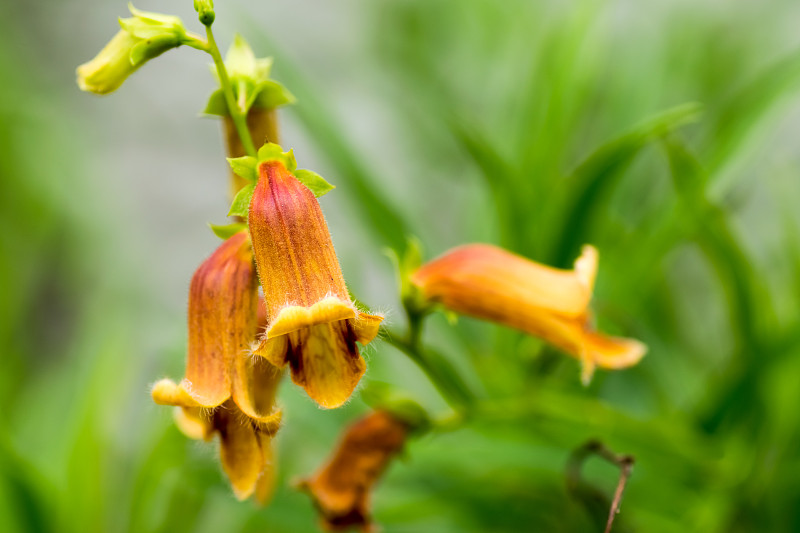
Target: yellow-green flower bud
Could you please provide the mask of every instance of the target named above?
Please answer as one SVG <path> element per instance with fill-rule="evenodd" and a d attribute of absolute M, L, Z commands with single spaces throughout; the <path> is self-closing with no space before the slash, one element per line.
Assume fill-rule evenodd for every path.
<path fill-rule="evenodd" d="M 81 90 L 101 94 L 107 94 L 117 89 L 127 77 L 131 75 L 138 67 L 133 64 L 130 58 L 131 50 L 139 41 L 125 30 L 120 30 L 95 58 L 88 62 L 81 65 L 77 68 L 77 83 Z"/>
<path fill-rule="evenodd" d="M 119 88 L 124 81 L 143 64 L 169 50 L 184 44 L 189 44 L 198 48 L 199 42 L 197 38 L 187 34 L 182 22 L 178 17 L 140 11 L 128 5 L 133 17 L 119 20 L 121 29 L 94 59 L 77 67 L 77 82 L 81 90 L 92 92 L 98 94 L 107 94 Z"/>
<path fill-rule="evenodd" d="M 215 20 L 215 13 L 213 7 L 213 0 L 194 0 L 194 9 L 198 12 L 198 17 L 201 23 L 206 26 L 210 26 Z"/>

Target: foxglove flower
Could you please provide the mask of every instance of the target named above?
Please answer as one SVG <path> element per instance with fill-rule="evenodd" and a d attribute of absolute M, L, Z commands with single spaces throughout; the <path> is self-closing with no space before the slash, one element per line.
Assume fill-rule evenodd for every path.
<path fill-rule="evenodd" d="M 367 345 L 377 334 L 382 317 L 361 312 L 355 307 L 348 293 L 323 214 L 312 190 L 294 176 L 306 171 L 296 171 L 293 156 L 289 153 L 271 157 L 263 157 L 277 146 L 266 145 L 259 151 L 258 178 L 249 205 L 248 221 L 260 279 L 267 306 L 268 325 L 255 352 L 277 367 L 290 366 L 293 381 L 304 388 L 312 399 L 325 408 L 337 408 L 348 399 L 365 371 L 365 363 L 355 342 Z"/>
<path fill-rule="evenodd" d="M 345 530 L 358 526 L 362 531 L 371 531 L 370 502 L 371 490 L 382 475 L 392 458 L 401 451 L 411 429 L 404 421 L 385 411 L 379 410 L 371 413 L 348 428 L 331 459 L 317 474 L 301 482 L 299 487 L 308 493 L 321 514 L 323 528 L 330 531 Z"/>
<path fill-rule="evenodd" d="M 597 270 L 598 254 L 595 248 L 586 245 L 572 270 L 561 270 L 542 265 L 494 246 L 482 244 L 473 244 L 458 247 L 427 263 L 412 274 L 411 279 L 428 301 L 439 303 L 453 311 L 510 326 L 541 338 L 582 361 L 582 380 L 588 383 L 596 367 L 618 369 L 635 365 L 646 353 L 646 346 L 637 340 L 607 336 L 592 330 L 589 306 Z"/>
<path fill-rule="evenodd" d="M 259 308 L 257 280 L 249 236 L 246 231 L 241 231 L 224 242 L 196 271 L 191 281 L 189 300 L 189 337 L 186 376 L 178 385 L 169 380 L 161 380 L 154 385 L 152 395 L 156 403 L 182 407 L 178 425 L 190 436 L 210 439 L 215 432 L 220 434 L 222 463 L 237 496 L 242 499 L 249 497 L 257 488 L 258 480 L 262 478 L 271 461 L 270 437 L 277 431 L 281 416 L 274 406 L 275 392 L 281 376 L 280 370 L 262 359 L 253 357 L 250 348 L 257 336 Z"/>

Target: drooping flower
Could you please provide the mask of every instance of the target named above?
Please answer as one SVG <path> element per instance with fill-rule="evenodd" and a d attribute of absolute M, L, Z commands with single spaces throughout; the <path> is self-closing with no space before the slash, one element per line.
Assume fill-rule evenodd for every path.
<path fill-rule="evenodd" d="M 101 94 L 105 94 L 115 91 L 132 74 L 146 62 L 173 48 L 186 44 L 197 47 L 205 46 L 202 40 L 186 31 L 179 17 L 140 11 L 131 6 L 130 11 L 134 17 L 118 20 L 122 28 L 98 54 L 95 58 L 77 67 L 77 82 L 81 90 Z"/>
<path fill-rule="evenodd" d="M 154 384 L 152 395 L 157 404 L 180 406 L 179 425 L 190 437 L 210 439 L 216 432 L 220 434 L 222 463 L 237 497 L 245 499 L 258 489 L 259 479 L 270 476 L 271 450 L 270 440 L 280 425 L 281 414 L 274 406 L 275 393 L 282 372 L 264 359 L 253 357 L 250 348 L 256 338 L 259 320 L 259 301 L 252 247 L 247 231 L 241 231 L 228 239 L 197 269 L 191 281 L 188 307 L 189 337 L 186 377 L 178 384 L 166 379 Z M 266 322 L 262 313 L 262 324 Z"/>
<path fill-rule="evenodd" d="M 355 342 L 367 344 L 376 336 L 383 317 L 360 312 L 352 302 L 347 290 L 326 223 L 314 193 L 293 174 L 296 164 L 291 153 L 283 154 L 276 145 L 267 145 L 259 151 L 258 180 L 249 204 L 249 225 L 259 274 L 267 306 L 268 325 L 255 352 L 279 368 L 290 365 L 292 381 L 304 388 L 312 399 L 324 408 L 334 408 L 343 404 L 354 390 L 367 367 Z"/>
<path fill-rule="evenodd" d="M 593 246 L 585 246 L 580 257 L 576 260 L 573 270 L 561 270 L 542 265 L 492 245 L 471 244 L 458 247 L 425 264 L 411 275 L 411 280 L 429 301 L 436 302 L 453 311 L 510 326 L 541 338 L 582 361 L 582 380 L 588 383 L 596 366 L 611 369 L 619 369 L 635 365 L 646 353 L 646 345 L 632 339 L 607 336 L 592 330 L 590 305 L 599 255 Z"/>
<path fill-rule="evenodd" d="M 406 423 L 386 411 L 379 410 L 371 413 L 350 426 L 342 438 L 329 462 L 316 474 L 300 483 L 299 487 L 307 492 L 320 512 L 323 528 L 330 531 L 343 530 L 358 526 L 362 531 L 371 531 L 370 500 L 371 490 L 382 475 L 391 459 L 402 450 L 410 429 Z"/>

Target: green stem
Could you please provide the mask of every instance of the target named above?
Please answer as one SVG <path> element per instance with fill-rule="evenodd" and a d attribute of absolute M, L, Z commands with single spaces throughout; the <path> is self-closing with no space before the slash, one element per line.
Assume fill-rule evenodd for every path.
<path fill-rule="evenodd" d="M 412 326 L 409 338 L 405 338 L 390 331 L 386 341 L 407 355 L 426 375 L 447 402 L 460 415 L 470 412 L 475 400 L 474 396 L 446 358 L 431 350 L 424 350 L 419 344 L 419 333 Z"/>
<path fill-rule="evenodd" d="M 218 47 L 214 38 L 210 25 L 206 29 L 208 45 L 207 51 L 212 56 L 230 115 L 247 155 L 256 157 L 257 153 L 248 128 L 245 115 L 236 103 L 232 85 Z"/>

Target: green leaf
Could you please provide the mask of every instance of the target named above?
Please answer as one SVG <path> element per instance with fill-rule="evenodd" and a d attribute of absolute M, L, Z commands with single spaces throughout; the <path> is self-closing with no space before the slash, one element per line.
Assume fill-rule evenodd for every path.
<path fill-rule="evenodd" d="M 210 223 L 208 225 L 215 235 L 221 239 L 226 240 L 234 235 L 247 228 L 246 224 L 239 222 L 223 225 L 217 225 Z"/>
<path fill-rule="evenodd" d="M 242 188 L 236 195 L 232 203 L 227 216 L 239 216 L 245 218 L 248 216 L 249 205 L 256 185 L 253 183 Z"/>
<path fill-rule="evenodd" d="M 574 192 L 570 200 L 571 204 L 565 209 L 559 238 L 554 240 L 557 244 L 554 261 L 556 267 L 568 267 L 579 254 L 581 245 L 587 241 L 597 213 L 602 211 L 610 194 L 617 185 L 625 171 L 645 146 L 684 125 L 696 120 L 702 108 L 696 103 L 688 103 L 668 109 L 623 135 L 599 147 L 576 168 L 569 180 L 569 187 Z"/>
<path fill-rule="evenodd" d="M 800 81 L 800 54 L 796 51 L 773 65 L 721 103 L 719 111 L 712 117 L 714 121 L 708 129 L 709 134 L 704 147 L 708 153 L 709 181 L 730 181 L 736 176 L 724 172 L 728 166 L 746 153 L 746 149 L 756 136 L 764 132 L 763 125 L 771 118 L 780 118 L 778 110 L 796 97 Z M 716 186 L 722 189 L 730 185 L 730 182 Z M 722 190 L 713 191 L 717 197 Z"/>
<path fill-rule="evenodd" d="M 271 143 L 265 143 L 258 151 L 258 164 L 270 161 L 279 161 L 284 164 L 287 170 L 291 172 L 295 172 L 297 164 L 292 149 L 285 153 L 279 144 Z"/>
<path fill-rule="evenodd" d="M 305 169 L 299 169 L 294 172 L 294 176 L 314 193 L 315 197 L 319 198 L 336 187 L 331 184 L 318 174 L 312 171 Z"/>
<path fill-rule="evenodd" d="M 224 117 L 229 116 L 226 100 L 222 89 L 218 89 L 210 95 L 205 110 L 204 108 L 203 114 L 220 116 Z"/>
<path fill-rule="evenodd" d="M 257 161 L 255 157 L 249 156 L 242 156 L 244 157 L 232 158 L 226 158 L 233 172 L 238 176 L 250 181 L 257 181 L 258 176 L 256 166 L 257 168 Z"/>

